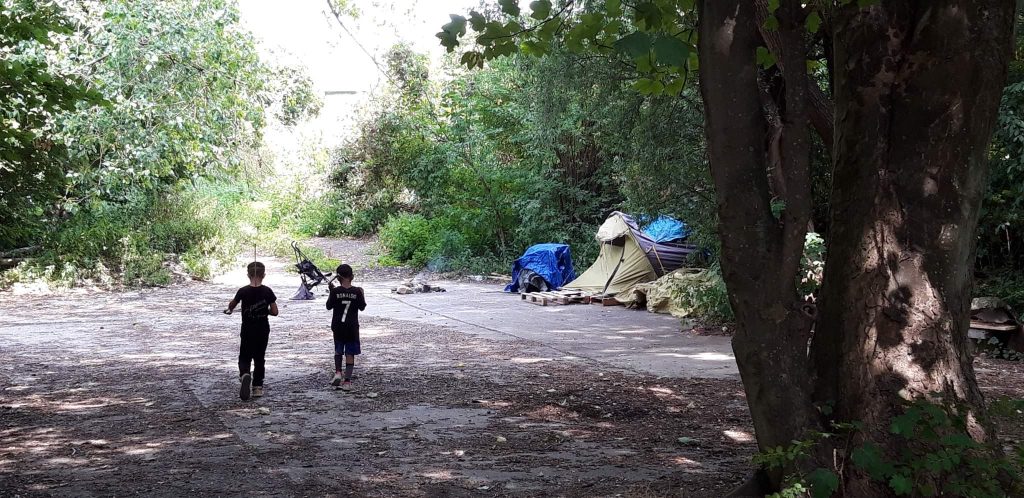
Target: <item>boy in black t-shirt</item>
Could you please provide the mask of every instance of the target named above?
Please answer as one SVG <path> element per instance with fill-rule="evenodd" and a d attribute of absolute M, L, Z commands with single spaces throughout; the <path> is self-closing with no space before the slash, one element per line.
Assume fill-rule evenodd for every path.
<path fill-rule="evenodd" d="M 268 315 L 278 316 L 275 294 L 272 289 L 262 284 L 265 274 L 265 266 L 259 262 L 253 262 L 246 267 L 250 285 L 240 288 L 223 313 L 231 314 L 236 306 L 241 304 L 242 320 L 240 338 L 239 366 L 241 383 L 240 398 L 247 401 L 250 397 L 263 397 L 263 386 L 265 371 L 265 354 L 269 338 L 269 326 Z M 250 363 L 255 367 L 250 375 Z"/>
<path fill-rule="evenodd" d="M 353 274 L 352 268 L 346 264 L 342 264 L 337 268 L 336 273 L 340 281 L 339 287 L 329 282 L 330 292 L 326 304 L 328 311 L 333 309 L 332 328 L 335 350 L 335 374 L 332 381 L 333 386 L 338 386 L 347 391 L 351 389 L 352 371 L 354 367 L 354 356 L 360 354 L 358 311 L 365 310 L 366 305 L 363 288 L 352 286 Z M 344 359 L 344 379 L 342 372 L 342 363 Z"/>

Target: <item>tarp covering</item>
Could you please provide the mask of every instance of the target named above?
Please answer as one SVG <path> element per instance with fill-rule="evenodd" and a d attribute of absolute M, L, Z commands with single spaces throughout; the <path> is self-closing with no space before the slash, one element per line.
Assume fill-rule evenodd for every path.
<path fill-rule="evenodd" d="M 551 289 L 559 289 L 566 283 L 576 278 L 569 246 L 564 244 L 546 243 L 533 245 L 525 251 L 523 255 L 514 262 L 512 270 L 512 282 L 506 286 L 505 292 L 519 292 L 519 275 L 522 270 L 527 269 L 532 271 L 543 277 Z"/>
<path fill-rule="evenodd" d="M 664 313 L 683 318 L 698 316 L 697 303 L 693 302 L 694 289 L 705 289 L 715 285 L 714 278 L 711 273 L 706 270 L 699 270 L 682 268 L 669 273 L 655 281 L 638 284 L 629 291 L 616 296 L 616 300 L 620 301 L 626 304 L 635 304 L 639 306 L 645 306 L 648 311 L 655 313 Z"/>
<path fill-rule="evenodd" d="M 666 242 L 660 243 L 640 230 L 636 222 L 632 216 L 619 212 L 613 212 L 609 219 L 620 218 L 629 228 L 630 235 L 636 242 L 646 256 L 658 277 L 684 266 L 690 254 L 698 252 L 697 247 L 676 242 Z"/>
<path fill-rule="evenodd" d="M 686 238 L 689 234 L 689 229 L 687 225 L 681 221 L 668 216 L 662 215 L 643 229 L 643 232 L 654 241 L 659 243 L 664 242 L 680 241 Z"/>
<path fill-rule="evenodd" d="M 688 255 L 697 251 L 697 247 L 676 243 L 660 243 L 641 231 L 632 216 L 619 212 L 613 212 L 598 231 L 597 238 L 602 243 L 598 259 L 578 278 L 564 286 L 568 288 L 613 295 L 630 290 L 636 284 L 655 280 L 660 276 L 679 268 L 685 264 Z"/>

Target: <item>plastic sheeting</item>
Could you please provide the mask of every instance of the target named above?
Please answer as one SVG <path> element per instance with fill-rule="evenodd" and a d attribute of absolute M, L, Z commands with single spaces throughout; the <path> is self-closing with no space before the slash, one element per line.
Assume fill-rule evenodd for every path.
<path fill-rule="evenodd" d="M 629 233 L 646 256 L 656 274 L 656 278 L 686 265 L 689 256 L 699 251 L 696 246 L 684 244 L 677 242 L 657 242 L 641 230 L 632 216 L 619 212 L 614 212 L 606 223 L 617 217 L 629 228 Z"/>
<path fill-rule="evenodd" d="M 600 253 L 595 263 L 575 280 L 565 285 L 566 288 L 577 289 L 595 293 L 614 295 L 627 292 L 639 283 L 652 281 L 665 274 L 684 266 L 689 255 L 698 251 L 695 246 L 674 242 L 658 242 L 640 230 L 634 218 L 622 212 L 613 212 L 597 231 L 597 239 L 602 242 Z"/>
<path fill-rule="evenodd" d="M 662 215 L 643 229 L 643 232 L 655 242 L 660 243 L 665 242 L 680 241 L 686 238 L 689 234 L 689 227 L 683 222 L 668 216 Z"/>
<path fill-rule="evenodd" d="M 693 289 L 705 289 L 715 285 L 714 278 L 708 270 L 680 269 L 669 273 L 653 282 L 642 283 L 635 286 L 628 292 L 616 296 L 617 300 L 627 305 L 634 305 L 644 306 L 649 312 L 670 314 L 680 318 L 685 318 L 697 316 L 697 305 L 692 299 Z"/>
<path fill-rule="evenodd" d="M 559 289 L 566 283 L 576 279 L 569 246 L 564 244 L 546 243 L 533 245 L 525 251 L 523 255 L 514 262 L 512 270 L 512 282 L 505 287 L 505 292 L 519 292 L 519 274 L 524 269 L 528 269 L 543 277 L 551 289 Z"/>

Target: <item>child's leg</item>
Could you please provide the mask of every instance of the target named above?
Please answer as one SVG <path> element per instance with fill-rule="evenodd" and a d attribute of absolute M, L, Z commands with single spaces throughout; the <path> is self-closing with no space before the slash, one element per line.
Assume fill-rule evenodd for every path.
<path fill-rule="evenodd" d="M 239 372 L 239 377 L 250 372 L 250 367 L 253 357 L 251 350 L 251 339 L 247 336 L 243 334 L 241 337 L 238 362 Z"/>
<path fill-rule="evenodd" d="M 334 362 L 336 373 L 341 373 L 344 368 L 344 343 L 336 340 L 335 343 L 335 347 Z"/>
<path fill-rule="evenodd" d="M 354 367 L 354 354 L 346 354 L 345 357 L 345 380 L 350 381 L 352 376 L 352 372 Z"/>
<path fill-rule="evenodd" d="M 268 344 L 269 337 L 269 333 L 262 334 L 253 341 L 253 348 L 252 353 L 254 366 L 253 373 L 253 386 L 263 386 L 265 373 L 265 355 Z"/>

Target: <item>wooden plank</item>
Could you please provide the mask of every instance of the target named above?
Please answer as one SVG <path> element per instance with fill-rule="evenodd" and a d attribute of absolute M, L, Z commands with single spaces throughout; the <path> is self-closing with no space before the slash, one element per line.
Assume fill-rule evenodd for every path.
<path fill-rule="evenodd" d="M 613 297 L 603 296 L 592 296 L 590 302 L 592 304 L 598 304 L 602 306 L 619 306 L 623 304 L 618 301 Z"/>
<path fill-rule="evenodd" d="M 1010 331 L 1017 330 L 1018 326 L 1014 324 L 1001 324 L 977 321 L 972 319 L 970 322 L 970 327 L 978 329 L 998 331 Z"/>
<path fill-rule="evenodd" d="M 548 303 L 566 305 L 579 303 L 590 304 L 590 296 L 580 291 L 542 291 L 544 292 L 520 293 L 521 300 L 546 306 Z"/>

